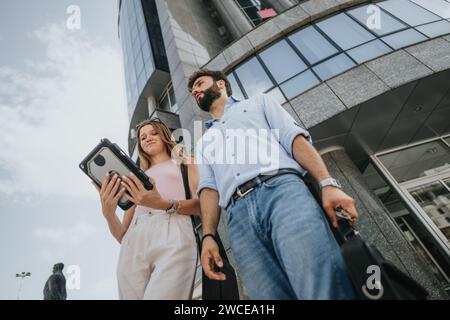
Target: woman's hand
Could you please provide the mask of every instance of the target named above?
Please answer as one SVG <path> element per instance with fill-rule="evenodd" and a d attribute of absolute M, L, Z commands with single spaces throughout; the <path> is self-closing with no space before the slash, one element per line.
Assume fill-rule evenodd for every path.
<path fill-rule="evenodd" d="M 150 178 L 149 179 L 153 186 L 152 190 L 146 190 L 142 183 L 134 174 L 130 173 L 130 177 L 122 176 L 123 181 L 122 184 L 125 188 L 127 192 L 126 196 L 135 204 L 156 209 L 166 210 L 170 207 L 171 203 L 161 197 L 157 189 L 154 179 Z"/>
<path fill-rule="evenodd" d="M 122 188 L 119 192 L 120 182 L 121 180 L 116 173 L 111 180 L 109 173 L 104 178 L 101 189 L 93 182 L 91 182 L 100 194 L 101 203 L 102 207 L 102 213 L 107 219 L 115 214 L 118 202 L 125 192 L 125 188 Z"/>

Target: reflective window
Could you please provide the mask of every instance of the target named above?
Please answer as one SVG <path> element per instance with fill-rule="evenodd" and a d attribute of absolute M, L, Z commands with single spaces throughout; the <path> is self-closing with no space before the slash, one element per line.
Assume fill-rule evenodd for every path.
<path fill-rule="evenodd" d="M 380 13 L 378 24 L 376 22 L 373 18 L 374 13 L 371 9 L 372 7 L 377 8 L 373 5 L 366 5 L 349 11 L 347 12 L 356 19 L 368 29 L 374 32 L 380 36 L 406 28 L 408 26 L 393 17 L 382 10 L 378 9 Z"/>
<path fill-rule="evenodd" d="M 149 36 L 143 12 L 143 8 L 140 0 L 132 0 L 128 1 L 123 1 L 120 10 L 120 20 L 119 24 L 120 36 L 120 40 L 122 44 L 125 76 L 127 88 L 127 101 L 131 111 L 136 104 L 140 94 L 145 85 L 155 68 L 152 48 L 150 47 Z"/>
<path fill-rule="evenodd" d="M 140 48 L 140 44 L 138 35 L 137 34 L 133 37 L 132 42 L 132 54 L 136 57 L 138 53 Z"/>
<path fill-rule="evenodd" d="M 152 54 L 150 44 L 148 41 L 142 43 L 142 51 L 144 59 L 144 60 L 150 58 L 148 57 L 152 57 Z"/>
<path fill-rule="evenodd" d="M 143 13 L 143 9 L 140 1 L 136 2 L 138 3 L 135 3 L 137 19 L 138 28 L 142 29 L 142 28 L 145 24 L 145 19 Z"/>
<path fill-rule="evenodd" d="M 295 52 L 289 45 L 286 41 L 282 40 L 269 48 L 260 53 L 260 56 L 271 73 L 277 82 L 279 83 L 293 76 L 306 69 L 307 67 L 300 58 Z"/>
<path fill-rule="evenodd" d="M 126 5 L 128 5 L 128 17 L 130 21 L 134 21 L 136 18 L 134 7 L 132 3 L 130 2 Z"/>
<path fill-rule="evenodd" d="M 261 0 L 236 0 L 236 2 L 246 16 L 252 23 L 255 26 L 261 23 L 264 19 L 260 16 L 259 12 L 260 10 L 269 9 L 271 8 L 269 4 L 270 3 L 259 1 Z"/>
<path fill-rule="evenodd" d="M 308 61 L 313 64 L 321 60 L 326 58 L 331 55 L 337 53 L 337 49 L 324 38 L 312 25 L 308 27 L 303 29 L 290 36 L 289 38 L 292 42 Z"/>
<path fill-rule="evenodd" d="M 236 73 L 240 80 L 246 92 L 248 97 L 250 97 L 256 94 L 264 92 L 273 86 L 272 82 L 268 76 L 265 72 L 258 60 L 254 57 L 236 69 Z"/>
<path fill-rule="evenodd" d="M 173 86 L 171 86 L 169 92 L 169 96 L 171 103 L 171 109 L 174 110 L 174 106 L 176 106 L 176 99 L 174 91 Z"/>
<path fill-rule="evenodd" d="M 168 95 L 167 95 L 160 101 L 159 105 L 159 109 L 167 111 L 170 111 L 170 103 Z"/>
<path fill-rule="evenodd" d="M 131 27 L 131 35 L 134 36 L 138 34 L 138 31 L 136 23 L 133 20 Z"/>
<path fill-rule="evenodd" d="M 382 38 L 385 42 L 395 49 L 398 49 L 405 46 L 422 41 L 427 39 L 426 37 L 415 30 L 413 29 L 409 29 L 404 31 L 403 31 L 386 36 Z"/>
<path fill-rule="evenodd" d="M 404 200 L 396 190 L 389 184 L 385 180 L 372 164 L 369 164 L 363 173 L 363 178 L 372 191 L 382 202 L 397 225 L 410 243 L 421 257 L 424 258 L 433 273 L 443 286 L 449 287 L 450 268 L 446 260 L 434 242 L 430 241 L 430 235 L 423 224 L 419 223 L 415 214 L 406 205 Z"/>
<path fill-rule="evenodd" d="M 433 141 L 428 143 L 427 143 L 379 156 L 380 160 L 393 176 L 399 183 L 433 174 L 446 167 L 450 170 L 450 149 L 440 141 Z"/>
<path fill-rule="evenodd" d="M 133 101 L 137 101 L 139 96 L 139 93 L 137 87 L 136 82 L 135 80 L 133 84 L 132 82 L 132 93 L 131 91 L 132 99 Z"/>
<path fill-rule="evenodd" d="M 135 61 L 136 73 L 140 73 L 143 70 L 144 66 L 144 62 L 142 56 L 142 55 L 139 51 L 139 54 L 137 56 Z"/>
<path fill-rule="evenodd" d="M 144 63 L 145 67 L 145 71 L 146 71 L 147 78 L 151 78 L 150 77 L 152 73 L 155 69 L 153 62 L 153 61 L 152 57 L 149 57 Z"/>
<path fill-rule="evenodd" d="M 444 0 L 410 0 L 430 11 L 437 15 L 438 15 L 445 19 L 450 19 L 450 2 L 448 2 Z"/>
<path fill-rule="evenodd" d="M 360 25 L 345 14 L 341 13 L 318 23 L 317 24 L 327 35 L 343 49 L 346 50 L 351 48 L 355 46 L 368 41 L 374 39 L 374 35 L 373 35 L 362 27 Z"/>
<path fill-rule="evenodd" d="M 142 46 L 142 51 L 144 59 L 147 60 L 150 56 L 151 58 L 151 53 L 149 43 L 147 42 L 148 43 L 143 43 Z"/>
<path fill-rule="evenodd" d="M 240 99 L 250 97 L 257 93 L 270 92 L 277 95 L 280 100 L 285 98 L 291 99 L 320 83 L 353 67 L 356 63 L 360 64 L 406 46 L 424 41 L 430 38 L 445 34 L 450 33 L 450 21 L 444 20 L 439 15 L 445 17 L 450 16 L 450 0 L 388 0 L 378 1 L 352 9 L 324 19 L 312 25 L 300 29 L 260 52 L 249 60 L 234 69 L 233 73 L 228 76 L 236 97 Z M 238 1 L 242 8 L 258 7 L 263 1 Z M 377 21 L 373 19 L 374 11 L 368 8 L 378 8 L 380 16 L 380 26 L 375 25 Z M 238 86 L 237 81 L 242 84 L 242 93 Z"/>
<path fill-rule="evenodd" d="M 232 73 L 228 75 L 227 78 L 230 83 L 232 90 L 233 93 L 232 94 L 236 99 L 241 100 L 245 99 L 244 95 L 243 95 L 241 90 L 238 85 L 234 75 L 233 73 Z"/>
<path fill-rule="evenodd" d="M 435 21 L 441 18 L 415 4 L 407 0 L 389 0 L 378 3 L 378 5 L 392 14 L 401 20 L 407 23 L 412 26 L 415 26 Z"/>
<path fill-rule="evenodd" d="M 320 83 L 315 75 L 309 70 L 308 70 L 284 83 L 280 86 L 282 90 L 285 94 L 288 99 L 291 99 L 303 92 Z"/>
<path fill-rule="evenodd" d="M 141 45 L 147 42 L 148 37 L 148 33 L 147 33 L 146 29 L 143 29 L 138 32 L 139 36 L 139 38 Z"/>
<path fill-rule="evenodd" d="M 159 99 L 158 105 L 158 109 L 159 109 L 171 112 L 176 112 L 178 108 L 176 101 L 176 99 L 173 88 L 172 83 L 169 88 L 165 90 L 161 97 Z"/>
<path fill-rule="evenodd" d="M 138 19 L 138 29 L 141 31 L 146 31 L 145 22 L 145 20 L 143 14 L 139 14 Z"/>
<path fill-rule="evenodd" d="M 129 78 L 131 86 L 135 86 L 136 85 L 136 81 L 137 77 L 134 65 L 129 69 Z"/>
<path fill-rule="evenodd" d="M 142 91 L 144 88 L 146 84 L 147 80 L 148 79 L 146 75 L 145 70 L 142 70 L 142 71 L 138 77 L 138 85 L 139 91 Z"/>
<path fill-rule="evenodd" d="M 355 48 L 348 51 L 347 52 L 356 62 L 361 63 L 382 55 L 391 51 L 391 49 L 385 44 L 379 40 L 375 40 L 368 43 Z"/>
<path fill-rule="evenodd" d="M 442 21 L 435 22 L 417 27 L 415 28 L 418 30 L 423 33 L 429 37 L 434 37 L 445 34 L 450 33 L 450 22 L 449 22 L 445 20 L 440 20 Z"/>
<path fill-rule="evenodd" d="M 328 60 L 312 68 L 315 69 L 314 70 L 322 80 L 326 80 L 350 68 L 355 65 L 353 61 L 344 54 L 341 54 Z"/>
<path fill-rule="evenodd" d="M 427 215 L 445 236 L 446 238 L 450 240 L 450 221 L 445 218 L 450 217 L 450 193 L 447 188 L 444 187 L 441 182 L 433 182 L 412 188 L 408 190 Z"/>

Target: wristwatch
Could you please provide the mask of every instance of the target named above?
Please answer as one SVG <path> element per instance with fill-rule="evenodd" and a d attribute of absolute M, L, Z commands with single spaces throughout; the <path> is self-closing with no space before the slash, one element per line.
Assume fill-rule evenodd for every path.
<path fill-rule="evenodd" d="M 178 206 L 178 202 L 175 200 L 171 200 L 173 199 L 169 200 L 171 203 L 171 207 L 167 210 L 165 211 L 169 214 L 173 214 L 177 212 Z"/>
<path fill-rule="evenodd" d="M 320 189 L 322 189 L 327 186 L 333 186 L 342 189 L 342 187 L 341 185 L 336 179 L 332 178 L 326 178 L 328 179 L 324 179 L 319 182 Z"/>

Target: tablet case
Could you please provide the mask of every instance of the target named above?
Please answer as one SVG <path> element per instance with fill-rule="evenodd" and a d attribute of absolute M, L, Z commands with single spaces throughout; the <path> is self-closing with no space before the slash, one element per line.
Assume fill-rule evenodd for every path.
<path fill-rule="evenodd" d="M 79 165 L 80 169 L 87 175 L 100 187 L 107 172 L 111 174 L 117 173 L 120 176 L 129 176 L 131 172 L 142 182 L 146 190 L 150 190 L 154 187 L 149 181 L 147 176 L 126 154 L 117 144 L 111 142 L 105 138 L 83 159 Z M 121 209 L 126 210 L 133 206 L 133 203 L 124 196 L 119 200 L 118 205 Z"/>

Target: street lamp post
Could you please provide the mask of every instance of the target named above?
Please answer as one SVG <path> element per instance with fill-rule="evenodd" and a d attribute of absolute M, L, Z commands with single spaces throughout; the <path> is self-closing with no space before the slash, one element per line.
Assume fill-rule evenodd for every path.
<path fill-rule="evenodd" d="M 23 279 L 26 277 L 31 277 L 31 273 L 29 272 L 23 272 L 19 273 L 16 273 L 16 278 L 20 278 L 19 281 L 19 287 L 17 295 L 17 300 L 20 300 L 20 294 L 21 292 Z"/>

